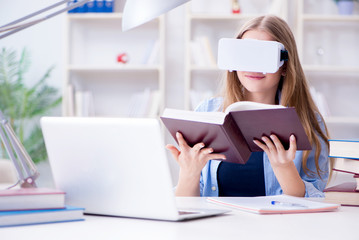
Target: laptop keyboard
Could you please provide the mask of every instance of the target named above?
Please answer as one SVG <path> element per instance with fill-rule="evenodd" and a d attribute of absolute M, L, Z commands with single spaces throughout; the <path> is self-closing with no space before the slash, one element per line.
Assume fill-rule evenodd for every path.
<path fill-rule="evenodd" d="M 177 212 L 180 214 L 178 215 L 183 215 L 194 214 L 198 214 L 201 212 L 195 211 L 181 210 Z"/>

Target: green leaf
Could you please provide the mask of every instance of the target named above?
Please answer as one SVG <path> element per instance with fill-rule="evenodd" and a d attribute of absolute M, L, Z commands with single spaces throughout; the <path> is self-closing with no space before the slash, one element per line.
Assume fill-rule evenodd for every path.
<path fill-rule="evenodd" d="M 45 71 L 45 72 L 34 85 L 30 87 L 25 84 L 26 80 L 26 74 L 31 66 L 30 55 L 24 47 L 18 59 L 16 51 L 3 48 L 0 52 L 0 108 L 10 122 L 16 134 L 25 147 L 34 162 L 38 162 L 47 159 L 46 150 L 41 130 L 37 119 L 61 103 L 61 99 L 56 88 L 49 86 L 46 81 L 50 78 L 54 65 Z M 6 155 L 2 146 L 0 149 L 0 156 Z"/>

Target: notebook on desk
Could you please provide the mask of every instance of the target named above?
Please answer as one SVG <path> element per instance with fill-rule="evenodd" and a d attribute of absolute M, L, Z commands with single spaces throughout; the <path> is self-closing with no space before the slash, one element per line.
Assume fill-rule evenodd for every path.
<path fill-rule="evenodd" d="M 155 119 L 105 118 L 44 117 L 40 120 L 54 180 L 58 188 L 66 192 L 66 204 L 84 207 L 85 213 L 94 214 L 176 221 L 222 214 L 227 211 L 212 209 L 187 209 L 177 210 L 172 182 L 159 122 Z"/>

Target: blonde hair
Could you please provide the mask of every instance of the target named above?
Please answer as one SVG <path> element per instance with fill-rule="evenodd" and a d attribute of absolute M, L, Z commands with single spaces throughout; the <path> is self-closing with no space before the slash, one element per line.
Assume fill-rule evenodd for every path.
<path fill-rule="evenodd" d="M 321 150 L 321 145 L 317 134 L 324 140 L 329 152 L 328 131 L 324 122 L 325 132 L 323 132 L 317 120 L 317 114 L 323 119 L 318 110 L 310 94 L 308 84 L 306 79 L 298 57 L 297 48 L 294 37 L 288 25 L 285 21 L 278 17 L 270 15 L 255 18 L 244 24 L 237 35 L 237 39 L 241 39 L 245 32 L 252 30 L 259 30 L 264 31 L 270 35 L 274 41 L 282 42 L 288 52 L 288 61 L 286 61 L 286 75 L 281 80 L 279 87 L 281 90 L 281 95 L 279 104 L 290 107 L 295 107 L 296 110 L 305 130 L 311 144 L 315 146 L 315 164 L 317 173 L 320 178 L 322 172 L 318 163 Z M 224 99 L 223 110 L 232 103 L 239 101 L 244 100 L 243 86 L 239 80 L 236 71 L 226 73 L 225 85 L 222 94 Z M 307 166 L 307 159 L 310 151 L 305 151 L 303 155 L 302 168 L 306 174 L 315 172 L 310 172 Z"/>

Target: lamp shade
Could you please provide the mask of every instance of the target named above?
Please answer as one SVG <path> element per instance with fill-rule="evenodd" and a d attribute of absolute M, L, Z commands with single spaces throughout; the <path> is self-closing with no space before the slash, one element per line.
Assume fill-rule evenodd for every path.
<path fill-rule="evenodd" d="M 161 15 L 162 14 L 167 12 L 176 7 L 182 5 L 190 0 L 127 0 L 124 7 L 122 23 L 122 31 L 126 31 L 149 21 Z"/>

